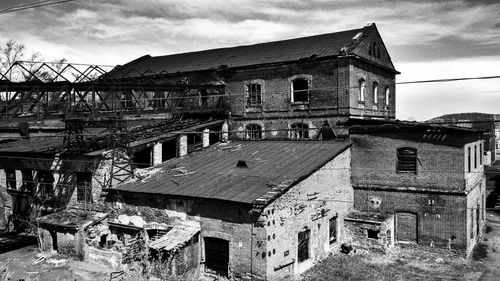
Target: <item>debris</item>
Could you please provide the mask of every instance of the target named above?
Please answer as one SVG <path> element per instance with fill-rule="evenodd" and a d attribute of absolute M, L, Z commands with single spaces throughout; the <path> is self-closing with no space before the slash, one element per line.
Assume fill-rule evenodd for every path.
<path fill-rule="evenodd" d="M 435 262 L 438 263 L 442 263 L 445 261 L 441 258 L 436 258 Z"/>
<path fill-rule="evenodd" d="M 51 258 L 46 260 L 47 263 L 55 266 L 61 266 L 67 263 L 69 261 L 66 259 L 59 259 Z"/>
<path fill-rule="evenodd" d="M 46 258 L 47 257 L 43 256 L 38 258 L 32 263 L 32 265 L 36 265 L 40 263 L 45 262 Z"/>
<path fill-rule="evenodd" d="M 352 245 L 343 243 L 341 246 L 341 253 L 348 254 L 353 250 L 353 249 Z"/>

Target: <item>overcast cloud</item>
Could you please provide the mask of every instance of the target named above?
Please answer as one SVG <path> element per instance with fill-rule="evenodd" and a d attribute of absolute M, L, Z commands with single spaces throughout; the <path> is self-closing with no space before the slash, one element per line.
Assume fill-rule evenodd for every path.
<path fill-rule="evenodd" d="M 405 1 L 386 0 L 382 1 L 343 0 L 339 1 L 315 0 L 270 1 L 218 0 L 166 0 L 162 1 L 144 0 L 81 0 L 74 2 L 0 15 L 0 42 L 10 38 L 25 43 L 30 51 L 39 51 L 48 59 L 64 57 L 73 62 L 104 64 L 121 64 L 146 54 L 160 55 L 219 47 L 248 44 L 325 33 L 360 27 L 372 22 L 376 23 L 397 69 L 401 71 L 398 81 L 444 78 L 454 76 L 500 75 L 500 2 L 493 0 L 427 1 L 423 0 Z M 404 119 L 411 115 L 420 120 L 451 112 L 466 111 L 500 112 L 494 105 L 500 104 L 500 79 L 488 81 L 428 85 L 398 86 L 398 117 Z M 34 0 L 6 0 L 0 2 L 0 9 L 22 4 L 34 2 Z M 423 103 L 422 96 L 441 105 L 435 109 Z"/>

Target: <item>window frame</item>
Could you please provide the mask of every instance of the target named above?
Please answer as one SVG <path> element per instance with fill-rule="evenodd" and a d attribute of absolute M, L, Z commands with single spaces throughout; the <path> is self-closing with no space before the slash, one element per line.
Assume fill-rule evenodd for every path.
<path fill-rule="evenodd" d="M 401 147 L 396 150 L 396 172 L 398 173 L 407 174 L 412 173 L 417 174 L 418 172 L 418 149 L 413 147 Z M 406 151 L 408 151 L 413 153 L 413 155 L 409 154 L 405 155 L 401 155 Z M 412 168 L 408 168 L 401 165 L 410 165 L 414 167 Z M 408 163 L 410 161 L 413 163 Z"/>
<path fill-rule="evenodd" d="M 263 96 L 263 84 L 257 81 L 251 81 L 245 84 L 246 90 L 246 106 L 249 107 L 257 107 L 262 106 Z M 252 87 L 256 87 L 253 90 Z"/>
<path fill-rule="evenodd" d="M 359 103 L 363 103 L 365 102 L 366 94 L 366 81 L 364 78 L 360 78 L 358 81 L 358 90 L 359 92 L 358 97 L 358 101 Z"/>
<path fill-rule="evenodd" d="M 390 105 L 390 88 L 391 87 L 387 86 L 385 88 L 385 105 L 388 106 Z"/>
<path fill-rule="evenodd" d="M 374 104 L 378 104 L 378 87 L 379 85 L 377 81 L 374 81 L 372 85 L 374 86 L 372 86 L 373 96 L 373 102 Z"/>
<path fill-rule="evenodd" d="M 290 83 L 291 91 L 291 102 L 297 104 L 308 104 L 310 99 L 311 81 L 310 77 L 301 76 L 297 76 L 290 80 L 291 84 Z M 297 80 L 302 80 L 307 82 L 307 90 L 296 90 L 294 84 Z M 295 95 L 296 91 L 300 91 L 300 93 L 304 93 L 305 91 L 306 98 L 305 102 L 304 100 L 297 101 L 295 97 Z"/>
<path fill-rule="evenodd" d="M 305 140 L 310 139 L 309 130 L 310 127 L 309 124 L 301 122 L 297 122 L 290 125 L 290 139 L 301 140 Z"/>
<path fill-rule="evenodd" d="M 263 139 L 263 126 L 259 125 L 261 124 L 252 123 L 251 124 L 247 124 L 245 127 L 245 139 L 250 140 L 259 140 Z M 253 125 L 255 128 L 252 128 Z M 257 128 L 258 126 L 258 129 L 255 129 Z"/>
<path fill-rule="evenodd" d="M 306 228 L 302 231 L 298 232 L 297 237 L 297 262 L 300 263 L 304 262 L 310 259 L 311 257 L 310 244 L 311 230 Z M 305 236 L 303 238 L 301 241 L 301 236 Z"/>

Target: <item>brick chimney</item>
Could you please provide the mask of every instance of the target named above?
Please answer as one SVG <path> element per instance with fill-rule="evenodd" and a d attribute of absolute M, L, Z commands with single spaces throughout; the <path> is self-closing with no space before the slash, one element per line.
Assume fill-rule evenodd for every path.
<path fill-rule="evenodd" d="M 187 136 L 188 135 L 182 134 L 178 137 L 178 157 L 182 157 L 187 155 L 188 153 Z"/>

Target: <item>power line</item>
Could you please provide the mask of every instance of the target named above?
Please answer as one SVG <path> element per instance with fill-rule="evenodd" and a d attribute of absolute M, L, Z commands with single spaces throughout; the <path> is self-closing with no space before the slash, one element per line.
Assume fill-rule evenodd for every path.
<path fill-rule="evenodd" d="M 45 1 L 41 1 L 28 4 L 11 7 L 0 10 L 0 14 L 12 13 L 15 12 L 34 8 L 43 7 L 52 5 L 65 3 L 70 2 L 79 1 L 77 0 L 43 0 Z"/>
<path fill-rule="evenodd" d="M 427 83 L 446 82 L 462 81 L 471 80 L 476 80 L 495 79 L 499 79 L 500 75 L 498 76 L 483 76 L 473 77 L 453 78 L 434 79 L 432 80 L 421 80 L 413 81 L 397 82 L 396 84 L 400 85 L 405 84 L 410 84 Z"/>

